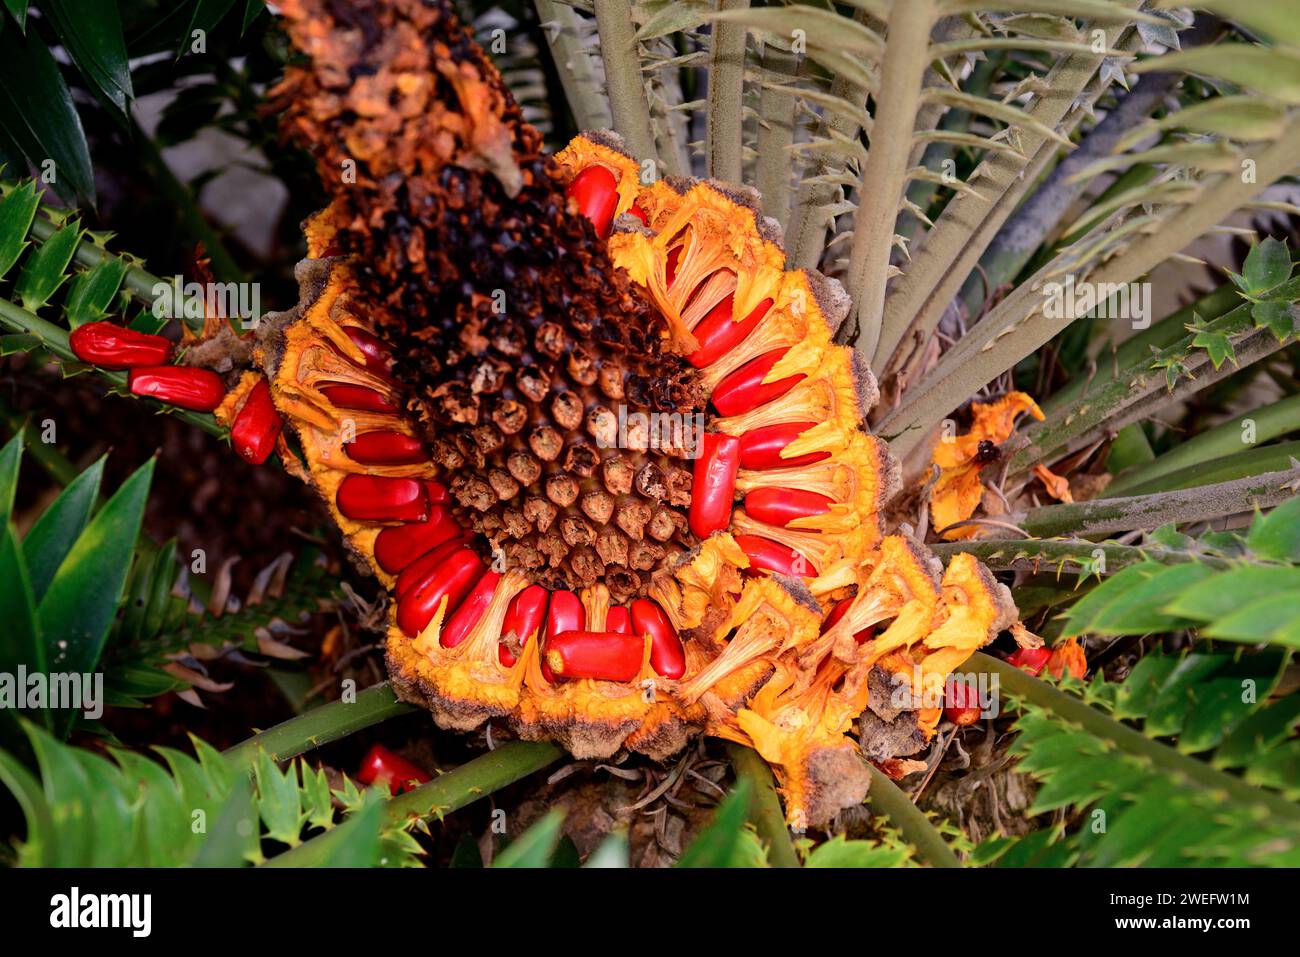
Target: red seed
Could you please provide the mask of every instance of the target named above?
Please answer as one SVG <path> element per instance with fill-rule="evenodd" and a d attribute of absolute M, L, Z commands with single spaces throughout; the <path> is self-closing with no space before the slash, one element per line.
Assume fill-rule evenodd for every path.
<path fill-rule="evenodd" d="M 502 627 L 502 637 L 507 638 L 512 634 L 521 648 L 539 632 L 545 619 L 550 593 L 541 585 L 531 585 L 513 598 L 509 604 Z M 513 667 L 517 661 L 517 657 L 508 644 L 504 641 L 499 644 L 498 653 L 501 664 L 507 667 Z"/>
<path fill-rule="evenodd" d="M 1009 663 L 1033 676 L 1038 676 L 1046 665 L 1051 655 L 1051 651 L 1045 647 L 1038 648 L 1019 648 L 1006 658 Z"/>
<path fill-rule="evenodd" d="M 437 568 L 450 556 L 468 544 L 468 539 L 461 534 L 436 545 L 413 562 L 406 566 L 397 577 L 394 587 L 394 594 L 399 600 L 416 585 Z"/>
<path fill-rule="evenodd" d="M 382 569 L 392 575 L 396 575 L 422 555 L 445 542 L 462 536 L 463 531 L 447 508 L 440 506 L 432 506 L 427 520 L 384 528 L 375 539 L 374 550 L 376 561 Z"/>
<path fill-rule="evenodd" d="M 413 464 L 427 460 L 427 453 L 419 439 L 394 431 L 373 431 L 358 434 L 354 440 L 346 445 L 347 454 L 357 463 L 367 465 L 392 465 Z"/>
<path fill-rule="evenodd" d="M 685 659 L 684 646 L 664 611 L 656 602 L 646 599 L 637 599 L 632 602 L 631 609 L 633 632 L 636 636 L 643 636 L 648 633 L 651 637 L 650 664 L 656 673 L 674 680 L 682 677 L 685 671 Z"/>
<path fill-rule="evenodd" d="M 118 370 L 141 366 L 161 366 L 170 363 L 173 344 L 163 336 L 140 332 L 105 321 L 96 321 L 79 326 L 69 335 L 69 346 L 78 359 L 102 368 Z"/>
<path fill-rule="evenodd" d="M 835 501 L 827 496 L 806 490 L 764 487 L 753 490 L 746 496 L 744 504 L 746 513 L 753 519 L 775 526 L 784 527 L 796 519 L 828 513 Z"/>
<path fill-rule="evenodd" d="M 649 224 L 647 213 L 637 204 L 634 203 L 630 208 L 628 212 L 640 220 L 644 225 L 648 226 Z"/>
<path fill-rule="evenodd" d="M 588 167 L 580 172 L 567 187 L 566 194 L 575 201 L 578 212 L 587 217 L 592 223 L 598 235 L 603 238 L 608 237 L 616 207 L 618 203 L 617 181 L 611 170 L 597 164 Z"/>
<path fill-rule="evenodd" d="M 781 458 L 780 452 L 802 433 L 814 427 L 815 422 L 797 422 L 765 426 L 753 429 L 740 437 L 740 467 L 747 469 L 767 469 L 802 466 L 821 461 L 829 457 L 829 452 L 812 452 L 787 458 Z"/>
<path fill-rule="evenodd" d="M 210 412 L 220 404 L 225 394 L 225 386 L 220 376 L 208 369 L 165 365 L 132 368 L 128 376 L 128 388 L 134 394 L 153 398 L 172 405 L 196 411 Z"/>
<path fill-rule="evenodd" d="M 373 745 L 363 759 L 355 778 L 364 785 L 376 784 L 387 787 L 390 793 L 395 795 L 411 788 L 415 784 L 422 784 L 433 780 L 422 769 L 381 745 Z"/>
<path fill-rule="evenodd" d="M 847 612 L 855 599 L 851 597 L 838 602 L 823 622 L 819 633 L 824 634 L 832 628 Z M 862 644 L 873 637 L 875 632 L 875 626 L 867 626 L 854 634 L 854 638 L 857 644 Z"/>
<path fill-rule="evenodd" d="M 769 352 L 749 361 L 722 379 L 715 388 L 711 398 L 714 407 L 722 416 L 735 416 L 751 411 L 761 405 L 783 395 L 806 376 L 802 373 L 786 377 L 764 385 L 763 379 L 788 351 L 788 347 Z"/>
<path fill-rule="evenodd" d="M 760 536 L 743 534 L 734 536 L 736 542 L 748 557 L 751 569 L 769 571 L 793 577 L 807 577 L 814 574 L 813 567 L 800 552 L 773 540 Z"/>
<path fill-rule="evenodd" d="M 705 433 L 693 469 L 692 492 L 688 518 L 691 530 L 700 538 L 706 538 L 714 532 L 727 528 L 730 522 L 737 472 L 742 460 L 740 455 L 741 441 L 735 437 L 719 433 Z"/>
<path fill-rule="evenodd" d="M 667 287 L 671 288 L 674 282 L 678 265 L 685 246 L 679 245 L 668 251 L 665 260 L 665 278 Z"/>
<path fill-rule="evenodd" d="M 397 624 L 407 636 L 414 638 L 430 623 L 443 599 L 448 599 L 444 621 L 453 614 L 483 573 L 484 565 L 480 558 L 468 547 L 463 547 L 451 555 L 438 567 L 398 600 Z"/>
<path fill-rule="evenodd" d="M 585 610 L 579 597 L 571 591 L 557 590 L 551 594 L 547 615 L 547 635 L 554 635 L 567 631 L 577 631 L 585 628 Z"/>
<path fill-rule="evenodd" d="M 556 676 L 627 682 L 635 678 L 640 669 L 643 650 L 643 640 L 633 635 L 624 635 L 612 632 L 596 632 L 573 630 L 548 636 L 545 645 L 545 660 Z"/>
<path fill-rule="evenodd" d="M 737 322 L 732 321 L 733 296 L 729 295 L 712 309 L 696 326 L 692 331 L 699 345 L 698 349 L 687 357 L 692 366 L 700 368 L 710 365 L 745 339 L 764 316 L 774 301 L 769 298 L 759 303 L 744 320 Z"/>
<path fill-rule="evenodd" d="M 250 391 L 231 428 L 232 446 L 241 457 L 253 464 L 259 465 L 264 463 L 274 449 L 283 425 L 283 421 L 272 400 L 269 386 L 265 378 L 260 378 Z"/>
<path fill-rule="evenodd" d="M 974 691 L 963 681 L 953 680 L 948 683 L 944 712 L 945 716 L 956 725 L 960 727 L 970 726 L 980 719 L 981 709 L 978 705 Z"/>
<path fill-rule="evenodd" d="M 370 373 L 385 379 L 391 379 L 392 353 L 387 343 L 368 331 L 356 326 L 345 326 L 344 330 L 349 339 L 361 350 L 365 358 L 365 367 Z"/>
<path fill-rule="evenodd" d="M 608 609 L 606 620 L 606 630 L 621 634 L 632 634 L 633 630 L 631 613 L 628 608 L 621 606 L 614 606 Z"/>
<path fill-rule="evenodd" d="M 440 633 L 440 642 L 443 647 L 452 648 L 458 646 L 478 623 L 490 605 L 495 591 L 501 577 L 500 573 L 489 571 L 483 575 L 457 610 L 446 619 Z"/>
<path fill-rule="evenodd" d="M 398 406 L 378 391 L 360 386 L 345 384 L 322 386 L 321 392 L 332 404 L 341 409 L 387 413 L 398 412 Z"/>
<path fill-rule="evenodd" d="M 842 619 L 849 609 L 853 601 L 853 596 L 839 601 L 823 621 L 819 632 L 823 635 Z"/>
<path fill-rule="evenodd" d="M 585 623 L 585 609 L 577 595 L 569 591 L 560 590 L 552 593 L 547 614 L 547 635 L 557 635 L 563 632 L 583 630 Z M 541 669 L 545 680 L 552 683 L 558 678 L 543 655 L 541 662 Z"/>
<path fill-rule="evenodd" d="M 336 495 L 336 505 L 344 516 L 357 521 L 396 521 L 411 522 L 424 521 L 429 515 L 428 497 L 424 484 L 414 479 L 350 474 L 341 482 Z"/>

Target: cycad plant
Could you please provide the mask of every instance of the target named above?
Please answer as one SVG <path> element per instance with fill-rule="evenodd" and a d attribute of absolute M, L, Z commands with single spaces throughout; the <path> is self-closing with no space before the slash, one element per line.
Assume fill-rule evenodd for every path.
<path fill-rule="evenodd" d="M 106 377 L 112 389 L 178 412 L 256 464 L 273 459 L 316 491 L 358 565 L 378 580 L 387 683 L 302 714 L 226 752 L 162 753 L 168 769 L 118 747 L 111 761 L 53 740 L 72 725 L 34 714 L 0 766 L 27 819 L 17 859 L 35 863 L 417 863 L 441 817 L 571 754 L 645 777 L 637 809 L 674 795 L 711 760 L 723 738 L 736 783 L 706 828 L 665 856 L 684 865 L 872 866 L 1294 864 L 1300 862 L 1293 605 L 1300 560 L 1297 373 L 1292 174 L 1300 160 L 1300 7 L 1262 0 L 1180 7 L 1123 0 L 877 0 L 764 4 L 721 0 L 538 0 L 533 7 L 367 0 L 342 13 L 322 0 L 290 0 L 264 25 L 250 2 L 238 27 L 257 22 L 286 72 L 270 90 L 212 68 L 233 100 L 263 97 L 286 134 L 276 146 L 242 126 L 287 178 L 312 156 L 326 207 L 308 221 L 299 297 L 248 332 L 209 307 L 170 325 L 157 314 L 158 280 L 13 173 L 0 201 L 3 351 Z M 416 707 L 497 747 L 441 777 L 378 803 L 297 757 Z M 96 649 L 132 663 L 129 703 L 202 677 L 175 654 L 203 637 L 204 621 L 132 612 L 132 595 L 164 593 L 174 558 L 152 545 L 102 589 Z M 99 475 L 74 481 L 27 533 L 5 536 L 5 617 L 32 624 L 13 662 L 46 661 L 48 599 L 88 551 Z M 64 49 L 99 96 L 132 93 L 123 43 L 89 45 L 53 2 L 4 23 Z M 168 815 L 128 821 L 132 771 L 144 785 L 221 820 L 211 840 L 168 844 Z M 555 812 L 508 842 L 496 865 L 561 865 L 579 859 Z M 986 819 L 960 796 L 974 774 L 1016 781 L 1031 797 Z M 700 418 L 699 448 L 628 437 L 635 416 Z M 71 99 L 39 128 L 4 113 L 12 159 L 41 165 L 43 144 L 21 133 L 76 123 Z M 587 856 L 588 866 L 629 861 L 629 837 L 617 832 Z M 116 799 L 79 816 L 58 813 L 98 783 Z M 95 859 L 85 835 L 106 829 L 126 835 Z M 229 836 L 250 814 L 262 820 L 261 840 Z M 461 840 L 451 861 L 481 864 L 480 846 Z M 420 770 L 391 764 L 393 790 Z M 190 238 L 222 243 L 201 220 Z"/>

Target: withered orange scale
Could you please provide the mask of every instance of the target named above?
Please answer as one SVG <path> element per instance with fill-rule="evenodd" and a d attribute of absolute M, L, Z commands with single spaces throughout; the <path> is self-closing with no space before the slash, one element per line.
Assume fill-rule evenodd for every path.
<path fill-rule="evenodd" d="M 502 542 L 457 523 L 467 512 L 446 485 L 457 479 L 431 457 L 390 373 L 391 350 L 361 314 L 354 270 L 347 258 L 320 258 L 335 247 L 333 212 L 327 208 L 309 223 L 310 267 L 319 279 L 275 344 L 260 354 L 276 404 L 298 435 L 310 475 L 350 543 L 394 595 L 387 640 L 389 671 L 399 695 L 427 706 L 441 726 L 467 730 L 501 717 L 524 739 L 557 738 L 579 758 L 607 757 L 624 747 L 663 759 L 700 731 L 751 745 L 777 768 L 791 826 L 813 826 L 864 795 L 869 778 L 849 731 L 871 701 L 872 672 L 908 681 L 920 695 L 1015 617 L 1007 592 L 970 556 L 959 556 L 946 570 L 918 543 L 884 532 L 880 510 L 898 488 L 897 468 L 884 443 L 864 431 L 864 416 L 877 396 L 874 380 L 833 337 L 848 304 L 839 284 L 810 270 L 786 270 L 776 230 L 743 191 L 708 182 L 639 183 L 637 163 L 605 134 L 580 136 L 555 158 L 571 183 L 571 204 L 606 236 L 610 255 L 663 315 L 673 350 L 718 397 L 706 413 L 704 441 L 670 450 L 696 478 L 676 504 L 663 495 L 660 504 L 680 516 L 667 529 L 690 528 L 693 546 L 655 564 L 645 587 L 615 595 L 603 579 L 574 590 L 503 559 Z M 501 490 L 517 500 L 548 494 L 551 479 L 540 472 Z M 940 711 L 930 707 L 910 715 L 924 736 L 932 736 Z"/>

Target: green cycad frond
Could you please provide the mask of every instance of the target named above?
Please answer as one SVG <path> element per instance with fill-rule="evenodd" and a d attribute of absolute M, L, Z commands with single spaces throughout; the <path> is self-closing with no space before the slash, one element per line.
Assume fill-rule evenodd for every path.
<path fill-rule="evenodd" d="M 1292 305 L 1300 296 L 1300 283 L 1290 278 L 1291 262 L 1284 245 L 1273 239 L 1254 247 L 1246 259 L 1251 263 L 1263 249 L 1275 248 L 1286 264 L 1276 276 L 1257 280 L 1266 286 L 1242 288 L 1242 304 L 1207 322 L 1193 312 L 1193 323 L 1182 323 L 1182 336 L 1163 347 L 1122 366 L 1094 389 L 1084 389 L 1073 401 L 1055 404 L 1050 419 L 1025 430 L 1029 444 L 1013 456 L 1009 470 L 1014 476 L 1041 462 L 1054 460 L 1094 443 L 1098 438 L 1150 416 L 1159 409 L 1189 396 L 1294 342 L 1297 327 L 1291 316 Z M 1274 307 L 1283 321 L 1272 320 Z"/>
<path fill-rule="evenodd" d="M 1226 568 L 1196 563 L 1171 567 L 1147 560 L 1125 568 L 1071 607 L 1066 621 L 1065 634 L 1131 635 L 1192 629 L 1204 637 L 1238 643 L 1300 649 L 1300 628 L 1293 615 L 1300 597 L 1300 498 L 1294 498 L 1255 520 L 1242 542 L 1242 553 Z"/>
<path fill-rule="evenodd" d="M 1167 529 L 1161 536 L 1168 552 L 1182 555 L 1174 565 L 1148 559 L 1128 564 L 1077 602 L 1065 615 L 1064 633 L 1113 636 L 1176 632 L 1244 647 L 1228 651 L 1199 641 L 1181 654 L 1152 651 L 1139 659 L 1123 682 L 1113 684 L 1100 675 L 1082 690 L 1083 701 L 980 654 L 972 667 L 997 675 L 1019 714 L 1012 753 L 1021 755 L 1020 768 L 1043 782 L 1031 814 L 1072 807 L 1080 817 L 1067 836 L 1059 828 L 1039 832 L 1019 843 L 998 839 L 981 846 L 975 860 L 987 863 L 1016 848 L 1002 863 L 1075 863 L 1088 866 L 1293 865 L 1300 859 L 1300 811 L 1293 802 L 1300 793 L 1300 743 L 1293 735 L 1300 718 L 1300 695 L 1281 681 L 1300 642 L 1292 614 L 1300 594 L 1300 500 L 1295 499 L 1256 520 L 1245 534 L 1203 545 Z"/>
<path fill-rule="evenodd" d="M 751 798 L 752 781 L 742 779 L 714 813 L 712 818 L 685 850 L 675 866 L 684 868 L 707 867 L 748 868 L 774 866 L 760 836 L 746 822 L 746 807 Z M 814 847 L 810 840 L 799 841 L 803 867 L 864 868 L 920 866 L 916 849 L 909 845 L 907 835 L 892 827 L 882 826 L 878 838 L 873 840 L 848 840 L 841 834 Z M 936 833 L 933 838 L 942 845 L 944 839 Z"/>
<path fill-rule="evenodd" d="M 554 0 L 534 0 L 539 20 L 552 52 L 566 100 L 580 129 L 603 129 L 612 126 L 608 100 L 603 91 L 603 76 L 598 72 L 599 60 L 591 54 L 590 35 L 594 27 L 576 13 L 571 6 Z"/>
<path fill-rule="evenodd" d="M 30 724 L 26 729 L 39 766 L 39 780 L 10 754 L 0 750 L 0 780 L 19 802 L 27 822 L 27 837 L 16 849 L 21 866 L 90 867 L 237 866 L 264 861 L 263 841 L 299 845 L 304 836 L 336 828 L 334 801 L 340 802 L 349 814 L 322 865 L 360 866 L 412 864 L 420 848 L 404 827 L 383 822 L 374 794 L 364 795 L 348 780 L 340 790 L 332 790 L 323 770 L 311 770 L 299 759 L 282 770 L 263 752 L 253 768 L 253 788 L 238 766 L 194 736 L 196 759 L 170 748 L 155 749 L 165 764 L 138 753 L 113 748 L 110 760 L 98 754 L 62 744 Z"/>
<path fill-rule="evenodd" d="M 263 570 L 240 601 L 230 594 L 230 559 L 217 573 L 213 585 L 189 577 L 189 568 L 178 562 L 176 541 L 157 547 L 140 530 L 153 469 L 150 461 L 104 501 L 101 492 L 104 457 L 87 467 L 43 510 L 23 537 L 15 530 L 10 512 L 22 460 L 23 435 L 16 435 L 0 453 L 0 537 L 0 612 L 10 631 L 0 669 L 11 677 L 21 665 L 30 672 L 52 670 L 103 674 L 104 699 L 92 705 L 139 706 L 143 700 L 169 691 L 190 689 L 224 690 L 208 680 L 196 653 L 205 645 L 215 654 L 235 647 L 280 658 L 302 656 L 279 640 L 289 628 L 332 602 L 336 585 L 310 550 L 297 558 L 286 552 Z M 75 711 L 55 710 L 42 701 L 36 711 L 50 728 L 66 734 L 75 720 Z"/>
<path fill-rule="evenodd" d="M 140 331 L 159 332 L 167 323 L 152 312 L 159 279 L 142 270 L 131 257 L 110 254 L 104 246 L 110 237 L 85 230 L 67 212 L 45 207 L 33 180 L 18 183 L 0 182 L 0 330 L 0 355 L 37 351 L 56 360 L 68 375 L 86 370 L 69 347 L 69 331 L 84 323 L 111 318 Z M 215 435 L 226 434 L 211 415 L 159 405 L 182 419 Z M 95 374 L 110 384 L 114 391 L 128 395 L 126 373 L 96 369 Z M 197 328 L 202 319 L 184 319 Z"/>
<path fill-rule="evenodd" d="M 106 705 L 138 706 L 144 698 L 194 685 L 202 690 L 214 690 L 189 650 L 205 645 L 218 652 L 237 648 L 278 658 L 303 656 L 277 638 L 311 615 L 332 606 L 338 587 L 311 549 L 296 557 L 286 552 L 262 570 L 248 593 L 237 600 L 229 594 L 229 562 L 219 570 L 215 587 L 190 580 L 178 559 L 175 539 L 158 548 L 142 540 L 133 559 L 122 615 L 108 637 L 104 662 Z"/>
<path fill-rule="evenodd" d="M 1260 194 L 1291 171 L 1300 139 L 1291 84 L 1297 65 L 1293 29 L 1255 4 L 1211 6 L 1216 13 L 1242 24 L 1257 44 L 1227 37 L 1229 25 L 1207 20 L 1184 47 L 1178 33 L 1187 28 L 1186 13 L 1152 9 L 1137 0 L 882 1 L 852 3 L 853 9 L 739 0 L 722 4 L 598 1 L 564 7 L 571 28 L 555 40 L 557 55 L 575 57 L 575 37 L 586 36 L 593 12 L 605 75 L 610 77 L 610 115 L 633 152 L 673 170 L 747 181 L 760 187 L 766 212 L 789 228 L 786 242 L 791 266 L 819 266 L 842 277 L 855 303 L 859 348 L 881 378 L 898 374 L 903 385 L 892 406 L 879 412 L 878 429 L 900 454 L 923 453 L 930 430 L 965 398 L 983 389 L 1080 317 L 1073 309 L 1049 318 L 1043 309 L 1045 284 L 1069 276 L 1099 284 L 1134 282 L 1239 210 L 1290 209 Z M 695 133 L 697 154 L 665 156 L 662 107 L 656 104 L 652 77 L 708 86 Z M 919 369 L 923 347 L 955 302 L 978 308 L 986 299 L 977 292 L 977 267 L 1013 272 L 991 278 L 1013 284 L 929 369 Z M 1213 354 L 1213 376 L 1169 364 L 1167 374 L 1180 386 L 1161 401 L 1175 401 L 1276 350 L 1266 340 L 1222 343 L 1210 330 L 1197 341 Z M 1033 274 L 1016 284 L 1014 271 L 1037 251 L 1010 249 L 1002 231 L 1041 183 L 1056 192 L 1034 207 L 1031 234 L 1039 248 Z M 1094 176 L 1120 174 L 1113 188 L 1085 203 L 1070 207 Z M 1073 450 L 1037 447 L 1017 457 L 1017 470 Z M 1084 159 L 1044 183 L 1044 177 L 1077 147 Z M 1128 72 L 1138 75 L 1143 94 L 1120 95 Z M 1094 431 L 1123 427 L 1122 416 L 1101 415 Z M 1124 391 L 1117 401 L 1136 409 L 1147 394 Z M 1090 438 L 1077 423 L 1068 441 L 1075 449 Z M 1103 132 L 1094 107 L 1117 113 Z M 1158 344 L 1173 347 L 1183 335 L 1181 327 Z M 651 48 L 673 39 L 674 57 Z M 997 242 L 996 261 L 983 259 Z"/>
<path fill-rule="evenodd" d="M 521 107 L 524 119 L 548 137 L 552 134 L 555 124 L 538 50 L 524 24 L 506 10 L 498 6 L 476 13 L 469 4 L 459 3 L 463 21 L 471 27 L 476 43 L 490 51 L 506 85 Z"/>
<path fill-rule="evenodd" d="M 1300 788 L 1295 742 L 1287 740 L 1300 718 L 1300 694 L 1273 696 L 1289 654 L 1281 650 L 1257 653 L 1195 652 L 1186 655 L 1148 654 L 1122 684 L 1111 684 L 1099 678 L 1085 689 L 1083 701 L 980 654 L 977 666 L 997 673 L 1018 715 L 1013 753 L 1020 756 L 1019 768 L 1042 782 L 1030 814 L 1073 808 L 1078 817 L 1070 828 L 1047 828 L 1019 841 L 998 838 L 985 842 L 976 853 L 976 862 L 1025 865 L 1152 866 L 1294 865 L 1300 858 L 1300 809 L 1291 801 Z M 1141 722 L 1140 732 L 1122 722 Z"/>
<path fill-rule="evenodd" d="M 1134 66 L 1135 71 L 1191 69 L 1228 82 L 1251 80 L 1252 110 L 1234 109 L 1235 96 L 1218 97 L 1188 106 L 1121 139 L 1120 148 L 1167 129 L 1183 129 L 1190 135 L 1150 149 L 1097 161 L 1076 175 L 1076 180 L 1137 165 L 1153 166 L 1158 173 L 1146 183 L 1112 199 L 1094 225 L 1010 293 L 944 357 L 925 382 L 879 424 L 887 434 L 912 433 L 894 443 L 901 452 L 911 450 L 951 406 L 940 390 L 966 395 L 1041 346 L 1082 314 L 1071 310 L 1052 318 L 1044 314 L 1042 286 L 1072 276 L 1099 284 L 1133 282 L 1207 232 L 1212 232 L 1234 211 L 1255 205 L 1262 190 L 1291 172 L 1300 142 L 1300 119 L 1293 115 L 1294 97 L 1286 79 L 1300 64 L 1293 51 L 1228 42 L 1148 59 Z M 1228 76 L 1234 69 L 1209 65 L 1240 61 L 1259 65 L 1250 77 Z"/>

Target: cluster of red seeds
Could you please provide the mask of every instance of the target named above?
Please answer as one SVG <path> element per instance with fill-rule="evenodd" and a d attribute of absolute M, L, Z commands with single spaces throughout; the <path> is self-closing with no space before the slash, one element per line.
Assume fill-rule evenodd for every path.
<path fill-rule="evenodd" d="M 211 412 L 220 405 L 227 391 L 222 377 L 209 369 L 172 364 L 174 345 L 163 336 L 125 328 L 107 321 L 97 321 L 82 325 L 73 330 L 69 338 L 70 349 L 82 361 L 109 370 L 128 370 L 128 388 L 133 394 L 194 411 Z M 259 378 L 242 403 L 231 424 L 232 445 L 241 457 L 253 464 L 263 464 L 274 449 L 284 422 L 275 408 L 265 378 Z"/>
<path fill-rule="evenodd" d="M 442 607 L 444 615 L 438 639 L 444 648 L 454 648 L 466 639 L 488 608 L 502 575 L 485 563 L 473 546 L 472 535 L 457 521 L 448 489 L 443 483 L 420 479 L 355 473 L 347 475 L 338 486 L 334 503 L 342 515 L 355 522 L 385 524 L 374 540 L 374 559 L 383 571 L 395 578 L 396 624 L 410 638 L 418 637 Z M 650 665 L 665 678 L 681 678 L 685 668 L 684 647 L 667 616 L 656 602 L 642 598 L 610 609 L 604 632 L 583 631 L 585 611 L 576 592 L 533 585 L 516 595 L 508 606 L 497 654 L 503 666 L 513 667 L 524 644 L 535 635 L 544 635 L 543 672 L 547 679 L 584 678 L 629 682 L 641 668 L 645 634 L 651 637 Z M 359 433 L 345 448 L 356 463 L 366 465 L 402 465 L 429 460 L 422 442 L 393 430 Z M 320 389 L 340 409 L 391 412 L 397 408 L 388 397 L 372 389 L 340 383 Z M 346 327 L 347 336 L 363 351 L 367 371 L 391 382 L 392 351 L 380 339 L 360 328 Z"/>
<path fill-rule="evenodd" d="M 343 516 L 358 522 L 392 523 L 375 537 L 374 556 L 381 569 L 395 577 L 396 623 L 407 637 L 417 638 L 446 602 L 439 641 L 445 648 L 457 647 L 486 612 L 502 573 L 488 568 L 455 512 L 454 497 L 444 484 L 416 479 L 350 474 L 339 485 L 335 503 Z M 661 606 L 644 597 L 611 607 L 604 632 L 583 631 L 584 608 L 574 590 L 532 585 L 511 600 L 498 652 L 502 665 L 513 666 L 523 643 L 536 633 L 544 633 L 543 672 L 547 678 L 580 677 L 627 682 L 640 670 L 645 635 L 651 635 L 651 667 L 663 677 L 679 679 L 686 669 L 683 645 Z M 689 528 L 699 539 L 730 526 L 738 470 L 809 464 L 827 457 L 825 452 L 784 460 L 779 452 L 809 426 L 797 424 L 754 431 L 739 437 L 707 432 L 694 464 L 689 497 Z M 804 377 L 794 376 L 764 385 L 762 379 L 787 350 L 779 349 L 755 359 L 727 377 L 718 387 L 719 412 L 739 415 L 784 394 Z M 781 527 L 798 518 L 828 512 L 832 500 L 817 493 L 786 489 L 757 489 L 744 499 L 751 516 Z M 765 303 L 750 321 L 733 322 L 728 301 L 695 328 L 701 348 L 686 358 L 695 366 L 706 366 L 744 339 L 767 308 Z M 617 198 L 612 173 L 598 166 L 577 176 L 566 192 L 601 235 L 608 235 Z M 428 460 L 429 454 L 418 440 L 396 432 L 361 433 L 346 449 L 359 465 L 398 465 Z M 796 551 L 761 536 L 736 536 L 755 569 L 800 575 L 810 567 Z M 392 382 L 392 351 L 373 334 L 349 326 L 345 332 L 364 353 L 366 370 Z M 321 389 L 338 407 L 393 411 L 396 405 L 378 392 L 340 384 Z"/>
<path fill-rule="evenodd" d="M 782 458 L 783 449 L 817 423 L 798 421 L 754 428 L 737 437 L 715 432 L 706 434 L 695 463 L 689 517 L 690 529 L 700 540 L 729 527 L 737 474 L 740 469 L 761 470 L 804 466 L 828 459 L 830 453 L 818 452 Z M 742 415 L 785 395 L 806 377 L 800 373 L 765 384 L 765 377 L 790 349 L 785 347 L 762 354 L 721 379 L 709 397 L 714 412 L 725 417 Z M 733 321 L 732 297 L 723 298 L 692 330 L 699 347 L 685 357 L 692 367 L 705 368 L 745 340 L 770 308 L 772 300 L 763 300 L 743 321 Z M 785 488 L 763 488 L 750 491 L 743 502 L 747 514 L 756 520 L 783 528 L 796 519 L 829 513 L 834 500 L 814 491 Z M 609 236 L 619 198 L 614 173 L 595 163 L 578 172 L 566 191 L 603 239 Z M 812 567 L 798 551 L 759 535 L 739 534 L 734 537 L 754 568 L 801 578 Z M 647 214 L 634 204 L 629 212 L 646 224 Z M 673 278 L 675 261 L 668 260 L 669 283 Z"/>

